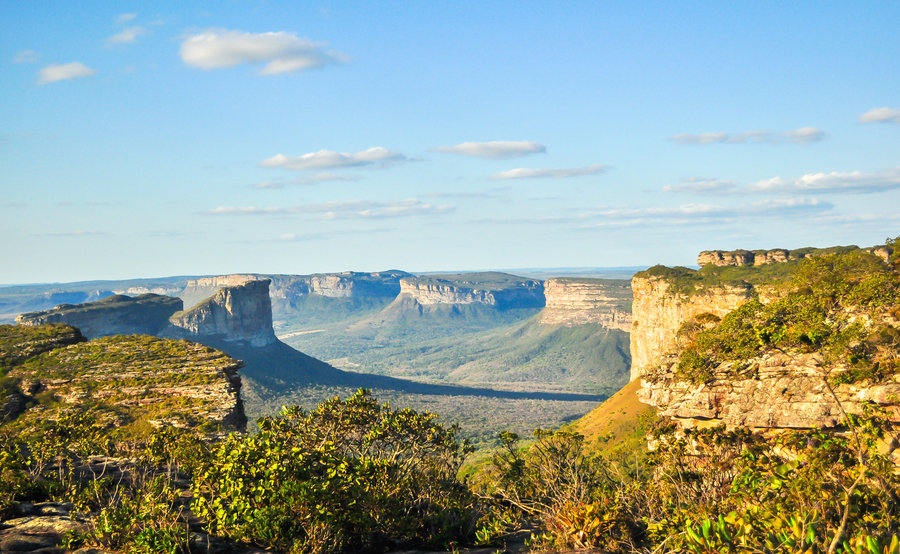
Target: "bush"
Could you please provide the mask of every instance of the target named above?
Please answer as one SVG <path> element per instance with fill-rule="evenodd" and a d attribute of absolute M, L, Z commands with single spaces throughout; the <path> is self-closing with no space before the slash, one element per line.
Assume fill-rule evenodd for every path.
<path fill-rule="evenodd" d="M 456 441 L 456 428 L 445 429 L 434 421 L 435 416 L 410 410 L 393 410 L 387 405 L 380 405 L 367 390 L 362 390 L 344 401 L 337 398 L 327 401 L 309 414 L 298 408 L 285 408 L 280 416 L 260 420 L 258 434 L 247 436 L 233 435 L 214 450 L 209 461 L 201 465 L 194 479 L 195 512 L 205 518 L 214 532 L 269 548 L 305 552 L 343 551 L 353 549 L 373 549 L 399 545 L 445 546 L 451 542 L 471 541 L 478 516 L 473 495 L 455 477 L 469 447 Z"/>

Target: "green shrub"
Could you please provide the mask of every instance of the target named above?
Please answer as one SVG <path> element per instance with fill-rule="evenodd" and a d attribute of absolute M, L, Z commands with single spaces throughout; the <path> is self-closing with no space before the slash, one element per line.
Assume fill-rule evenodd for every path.
<path fill-rule="evenodd" d="M 434 415 L 409 410 L 393 410 L 387 405 L 381 405 L 363 389 L 345 401 L 335 397 L 308 414 L 299 408 L 285 408 L 280 416 L 260 420 L 258 433 L 247 437 L 234 435 L 215 448 L 208 463 L 202 464 L 194 478 L 195 512 L 204 517 L 215 532 L 265 547 L 302 552 L 339 551 L 354 549 L 375 549 L 398 544 L 444 546 L 453 541 L 471 541 L 478 516 L 473 495 L 455 478 L 463 458 L 471 449 L 455 440 L 456 428 L 446 429 L 434 421 Z"/>

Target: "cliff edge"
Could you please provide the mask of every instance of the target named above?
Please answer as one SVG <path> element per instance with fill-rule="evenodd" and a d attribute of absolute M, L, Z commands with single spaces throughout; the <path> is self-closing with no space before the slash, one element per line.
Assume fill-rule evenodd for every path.
<path fill-rule="evenodd" d="M 169 319 L 170 327 L 162 334 L 197 338 L 210 337 L 229 342 L 242 341 L 258 347 L 273 344 L 276 340 L 272 325 L 272 309 L 268 291 L 270 279 L 248 280 L 240 285 L 222 287 L 212 296 L 189 310 L 173 314 Z"/>

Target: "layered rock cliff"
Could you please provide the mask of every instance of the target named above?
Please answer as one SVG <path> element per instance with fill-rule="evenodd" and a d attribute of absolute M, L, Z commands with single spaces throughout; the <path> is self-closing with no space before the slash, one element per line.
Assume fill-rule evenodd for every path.
<path fill-rule="evenodd" d="M 237 286 L 251 280 L 261 279 L 261 277 L 251 274 L 233 274 L 227 275 L 205 277 L 188 280 L 184 288 L 175 294 L 183 299 L 185 308 L 190 308 L 213 295 L 222 287 L 228 287 Z"/>
<path fill-rule="evenodd" d="M 655 367 L 661 356 L 676 349 L 678 332 L 682 325 L 701 314 L 709 313 L 720 318 L 753 297 L 754 291 L 752 286 L 745 283 L 708 287 L 686 293 L 679 291 L 677 283 L 669 276 L 638 273 L 632 280 L 631 287 L 633 294 L 632 311 L 633 321 L 630 332 L 631 356 L 631 381 L 640 378 L 650 369 Z"/>
<path fill-rule="evenodd" d="M 888 419 L 900 424 L 900 258 L 889 247 L 839 248 L 813 254 L 822 260 L 787 260 L 785 267 L 773 272 L 758 265 L 736 275 L 730 266 L 707 267 L 698 272 L 681 268 L 656 268 L 637 274 L 632 282 L 635 322 L 631 333 L 632 379 L 640 379 L 639 398 L 686 428 L 724 424 L 730 427 L 803 429 L 842 426 L 846 420 L 844 413 L 862 413 L 867 403 L 882 407 Z"/>
<path fill-rule="evenodd" d="M 540 313 L 539 323 L 543 325 L 563 325 L 568 326 L 595 323 L 609 329 L 618 329 L 630 333 L 632 320 L 631 311 L 631 290 L 627 281 L 583 278 L 551 278 L 544 282 L 545 309 Z"/>
<path fill-rule="evenodd" d="M 97 301 L 81 304 L 62 304 L 50 310 L 21 314 L 16 319 L 17 324 L 31 326 L 59 323 L 71 325 L 78 328 L 88 338 L 122 334 L 156 334 L 167 325 L 170 316 L 182 309 L 182 301 L 178 298 L 163 296 L 155 294 L 146 294 L 135 297 L 120 295 L 113 295 Z"/>
<path fill-rule="evenodd" d="M 254 346 L 264 346 L 273 344 L 276 340 L 272 325 L 272 311 L 268 291 L 270 279 L 248 281 L 239 285 L 220 288 L 214 295 L 189 310 L 172 315 L 169 320 L 171 327 L 166 333 L 182 334 L 200 340 L 205 336 L 229 342 L 246 342 Z"/>
<path fill-rule="evenodd" d="M 477 304 L 489 306 L 499 309 L 543 307 L 545 303 L 542 281 L 527 279 L 501 273 L 472 273 L 474 274 L 438 275 L 400 279 L 399 301 L 410 300 L 421 306 L 448 305 L 464 305 Z"/>

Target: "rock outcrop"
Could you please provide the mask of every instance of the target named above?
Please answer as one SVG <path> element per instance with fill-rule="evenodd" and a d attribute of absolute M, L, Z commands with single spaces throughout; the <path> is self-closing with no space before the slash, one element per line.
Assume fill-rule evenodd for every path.
<path fill-rule="evenodd" d="M 175 294 L 183 299 L 185 308 L 188 309 L 215 294 L 220 288 L 238 286 L 248 281 L 260 279 L 259 276 L 251 274 L 232 274 L 228 275 L 214 276 L 188 280 L 183 290 Z"/>
<path fill-rule="evenodd" d="M 631 380 L 639 378 L 649 369 L 655 367 L 660 357 L 676 348 L 677 334 L 683 324 L 701 314 L 710 313 L 720 318 L 753 297 L 753 287 L 747 284 L 711 287 L 688 294 L 680 293 L 672 280 L 662 276 L 634 276 L 631 287 L 633 293 L 632 312 L 633 320 L 630 337 L 632 362 Z"/>
<path fill-rule="evenodd" d="M 120 295 L 113 295 L 94 302 L 79 304 L 62 304 L 50 310 L 21 314 L 16 319 L 17 324 L 33 326 L 58 323 L 71 325 L 78 328 L 86 337 L 91 338 L 121 334 L 156 334 L 167 325 L 170 316 L 182 309 L 182 301 L 178 298 L 152 294 L 145 294 L 135 297 Z"/>
<path fill-rule="evenodd" d="M 581 278 L 552 278 L 544 281 L 544 293 L 546 304 L 539 317 L 540 325 L 563 325 L 568 326 L 594 323 L 609 329 L 618 329 L 630 333 L 632 320 L 631 311 L 631 292 L 629 284 L 625 281 Z"/>
<path fill-rule="evenodd" d="M 825 380 L 826 375 L 847 371 L 845 367 L 824 369 L 821 357 L 815 354 L 788 355 L 780 352 L 764 354 L 747 372 L 748 376 L 735 378 L 726 363 L 717 369 L 709 382 L 699 385 L 678 378 L 675 372 L 678 362 L 678 356 L 668 356 L 642 376 L 642 387 L 637 394 L 641 401 L 659 408 L 659 415 L 671 417 L 683 428 L 723 425 L 730 427 L 807 429 L 836 427 L 845 420 L 840 408 L 849 413 L 862 414 L 864 402 L 872 402 L 884 408 L 893 422 L 900 423 L 900 376 L 895 376 L 893 381 L 862 386 L 844 384 L 833 387 L 833 396 Z"/>
<path fill-rule="evenodd" d="M 0 326 L 0 335 L 6 338 L 0 345 L 0 359 L 19 352 L 21 345 L 36 344 L 27 358 L 18 357 L 7 369 L 7 375 L 17 380 L 20 395 L 28 398 L 30 407 L 11 416 L 36 423 L 56 416 L 61 411 L 89 405 L 105 424 L 116 427 L 153 425 L 195 427 L 209 423 L 225 431 L 245 429 L 246 421 L 240 394 L 241 381 L 237 371 L 243 364 L 216 349 L 189 341 L 165 339 L 143 335 L 110 336 L 46 349 L 48 335 L 60 337 L 63 343 L 70 342 L 68 327 L 54 326 Z M 38 402 L 34 397 L 42 395 L 55 400 L 49 403 Z"/>
<path fill-rule="evenodd" d="M 273 344 L 276 340 L 272 325 L 272 310 L 268 291 L 270 279 L 260 280 L 250 280 L 239 285 L 220 288 L 214 295 L 189 310 L 172 315 L 169 320 L 171 327 L 162 334 L 188 337 L 203 341 L 202 337 L 209 337 L 228 342 L 242 341 L 255 346 L 264 346 Z"/>
<path fill-rule="evenodd" d="M 409 299 L 422 306 L 445 305 L 462 305 L 481 304 L 499 309 L 544 307 L 545 303 L 542 283 L 538 280 L 532 280 L 501 273 L 476 273 L 470 274 L 425 276 L 400 279 L 400 291 L 398 301 Z"/>
<path fill-rule="evenodd" d="M 839 252 L 859 249 L 855 246 L 847 246 L 845 247 L 821 248 L 804 248 L 792 250 L 785 249 L 755 250 L 751 251 L 739 249 L 731 251 L 713 250 L 700 252 L 697 259 L 697 264 L 702 267 L 708 265 L 720 267 L 729 266 L 739 267 L 744 266 L 757 266 L 775 263 L 780 263 Z M 886 244 L 863 249 L 878 256 L 887 262 L 894 250 Z"/>
<path fill-rule="evenodd" d="M 894 423 L 900 423 L 900 375 L 890 368 L 897 367 L 896 351 L 889 345 L 900 328 L 896 306 L 859 303 L 855 296 L 842 297 L 822 316 L 840 330 L 859 324 L 860 333 L 873 333 L 875 342 L 864 342 L 877 357 L 873 367 L 883 369 L 869 377 L 859 375 L 859 367 L 849 367 L 851 356 L 828 354 L 813 342 L 801 347 L 761 340 L 755 355 L 729 358 L 728 350 L 707 349 L 679 335 L 685 328 L 685 337 L 696 336 L 698 325 L 711 325 L 752 298 L 757 298 L 765 305 L 780 297 L 790 301 L 779 311 L 811 301 L 809 287 L 791 288 L 770 281 L 775 278 L 787 283 L 792 271 L 773 272 L 760 267 L 741 274 L 747 280 L 726 284 L 718 280 L 722 273 L 696 272 L 682 268 L 653 268 L 635 276 L 632 282 L 634 322 L 631 335 L 632 379 L 640 379 L 639 400 L 656 407 L 660 416 L 669 416 L 682 428 L 722 425 L 758 429 L 799 429 L 840 427 L 847 420 L 843 412 L 863 414 L 866 402 L 880 406 Z M 833 269 L 822 269 L 824 282 L 835 282 L 837 292 L 861 277 L 836 262 Z M 679 368 L 682 352 L 691 344 L 693 356 L 717 356 L 704 368 L 702 375 Z M 886 295 L 896 281 L 896 268 L 874 269 L 856 256 L 842 259 L 885 276 Z M 699 260 L 743 260 L 746 265 L 748 251 L 702 253 Z M 792 261 L 801 257 L 784 250 L 765 251 L 768 261 L 754 265 Z M 840 256 L 860 250 L 854 246 L 812 251 L 813 257 L 833 252 Z M 884 260 L 887 246 L 864 249 Z M 695 322 L 694 328 L 683 324 Z"/>

